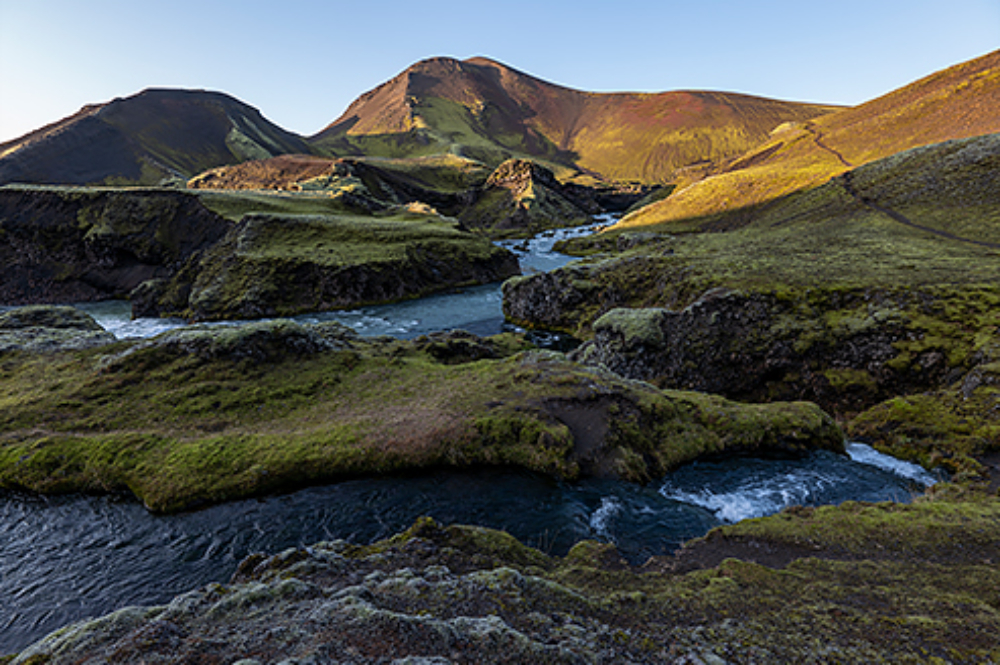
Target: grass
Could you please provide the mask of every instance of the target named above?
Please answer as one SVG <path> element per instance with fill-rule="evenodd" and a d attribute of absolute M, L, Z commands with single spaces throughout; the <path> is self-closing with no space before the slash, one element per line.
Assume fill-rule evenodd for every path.
<path fill-rule="evenodd" d="M 252 213 L 290 214 L 335 214 L 345 212 L 344 206 L 327 195 L 300 192 L 250 191 L 201 190 L 196 193 L 203 204 L 212 211 L 234 222 L 239 221 L 244 215 Z"/>
<path fill-rule="evenodd" d="M 981 494 L 963 494 L 959 500 L 946 494 L 953 487 L 946 487 L 941 498 L 931 495 L 907 504 L 846 502 L 838 506 L 793 508 L 771 517 L 745 520 L 737 524 L 722 527 L 703 538 L 706 543 L 715 540 L 746 541 L 754 539 L 794 549 L 811 550 L 817 555 L 853 560 L 892 560 L 896 562 L 995 565 L 995 544 L 1000 534 L 1000 501 Z M 696 540 L 688 544 L 689 548 L 698 548 L 704 542 Z"/>
<path fill-rule="evenodd" d="M 480 236 L 457 229 L 455 223 L 435 215 L 416 212 L 376 218 L 353 215 L 246 215 L 230 234 L 202 257 L 191 285 L 185 316 L 198 319 L 253 318 L 360 306 L 365 304 L 396 301 L 447 289 L 495 281 L 511 275 L 517 268 L 512 255 Z M 182 273 L 177 280 L 192 279 Z"/>
<path fill-rule="evenodd" d="M 834 292 L 841 290 L 921 291 L 949 294 L 982 286 L 988 291 L 1000 275 L 1000 250 L 992 246 L 1000 213 L 990 194 L 996 191 L 1000 134 L 931 146 L 855 169 L 850 184 L 843 177 L 788 195 L 764 205 L 650 226 L 631 224 L 628 218 L 604 234 L 566 244 L 566 250 L 592 256 L 587 262 L 562 269 L 563 281 L 587 281 L 594 293 L 563 327 L 586 334 L 588 325 L 601 313 L 601 301 L 637 307 L 650 306 L 686 307 L 708 289 L 718 287 L 777 293 L 811 290 Z M 620 254 L 616 249 L 619 234 L 637 229 L 660 234 L 659 239 Z M 908 216 L 920 228 L 903 224 L 860 200 L 859 196 Z M 656 208 L 656 203 L 634 214 Z"/>

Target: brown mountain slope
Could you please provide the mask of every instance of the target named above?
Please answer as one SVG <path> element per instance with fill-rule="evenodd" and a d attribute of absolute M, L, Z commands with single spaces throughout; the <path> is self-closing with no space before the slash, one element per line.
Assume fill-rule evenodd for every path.
<path fill-rule="evenodd" d="M 851 168 L 913 148 L 945 141 L 1000 132 L 1000 50 L 936 73 L 867 103 L 805 122 L 782 126 L 767 143 L 730 162 L 712 176 L 679 189 L 667 199 L 638 211 L 622 220 L 620 227 L 645 226 L 691 220 L 695 228 L 720 224 L 726 227 L 748 223 L 761 205 L 795 191 L 819 185 Z"/>
<path fill-rule="evenodd" d="M 765 140 L 771 130 L 785 121 L 803 121 L 830 112 L 835 107 L 787 102 L 729 93 L 681 91 L 654 94 L 632 93 L 588 93 L 551 84 L 483 57 L 460 61 L 446 57 L 421 61 L 388 82 L 358 98 L 340 118 L 310 140 L 320 151 L 339 156 L 362 154 L 398 157 L 451 152 L 495 164 L 511 156 L 528 156 L 591 171 L 608 178 L 662 182 L 674 169 L 696 162 L 736 155 Z"/>
<path fill-rule="evenodd" d="M 283 130 L 265 119 L 257 110 L 225 94 L 207 91 L 150 89 L 130 97 L 85 107 L 76 114 L 0 146 L 0 182 L 80 184 L 101 183 L 133 183 L 154 184 L 166 177 L 188 177 L 212 167 L 280 154 L 309 152 L 310 148 L 301 137 Z"/>

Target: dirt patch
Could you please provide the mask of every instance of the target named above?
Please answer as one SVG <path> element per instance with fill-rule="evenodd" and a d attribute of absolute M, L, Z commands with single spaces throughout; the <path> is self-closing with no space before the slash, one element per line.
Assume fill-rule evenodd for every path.
<path fill-rule="evenodd" d="M 650 572 L 664 572 L 682 574 L 694 571 L 713 568 L 730 558 L 762 565 L 774 569 L 782 569 L 790 563 L 800 558 L 840 559 L 844 558 L 818 547 L 814 548 L 795 546 L 757 538 L 735 538 L 714 532 L 703 539 L 697 540 L 679 550 L 672 556 L 661 556 L 653 557 L 643 566 L 643 570 Z"/>
<path fill-rule="evenodd" d="M 568 427 L 573 437 L 575 445 L 570 459 L 588 473 L 600 477 L 614 476 L 613 471 L 604 447 L 610 429 L 609 424 L 611 400 L 606 398 L 588 402 L 558 401 L 546 402 L 545 410 Z"/>

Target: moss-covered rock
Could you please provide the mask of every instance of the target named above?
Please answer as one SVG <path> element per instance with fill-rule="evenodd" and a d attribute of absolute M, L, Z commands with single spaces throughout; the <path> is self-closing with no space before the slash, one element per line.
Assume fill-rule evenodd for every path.
<path fill-rule="evenodd" d="M 0 189 L 0 261 L 4 266 L 0 279 L 0 304 L 22 304 L 83 301 L 125 297 L 145 280 L 170 277 L 194 254 L 212 245 L 225 235 L 231 224 L 206 208 L 196 196 L 178 190 L 6 186 Z"/>
<path fill-rule="evenodd" d="M 91 348 L 115 342 L 115 337 L 103 329 L 92 317 L 78 309 L 68 306 L 36 305 L 11 309 L 0 313 L 0 353 L 15 351 L 56 351 Z"/>
<path fill-rule="evenodd" d="M 546 229 L 584 224 L 590 220 L 592 215 L 604 211 L 593 199 L 593 193 L 586 187 L 567 187 L 558 181 L 552 171 L 537 163 L 521 159 L 511 159 L 504 162 L 491 174 L 483 187 L 475 196 L 475 201 L 461 212 L 459 217 L 470 228 L 483 229 L 494 235 L 534 234 Z"/>
<path fill-rule="evenodd" d="M 991 290 L 951 294 L 902 293 L 867 291 L 759 293 L 714 289 L 680 311 L 658 308 L 610 310 L 593 324 L 594 338 L 575 352 L 575 359 L 605 366 L 625 376 L 651 381 L 663 387 L 700 390 L 752 401 L 798 397 L 810 399 L 839 412 L 854 413 L 890 396 L 945 385 L 968 371 L 987 339 L 969 331 L 970 324 L 983 331 L 995 317 L 989 304 L 997 297 Z"/>
<path fill-rule="evenodd" d="M 481 237 L 456 228 L 454 223 L 434 214 L 408 212 L 390 217 L 266 215 L 246 215 L 225 238 L 202 257 L 195 271 L 185 308 L 176 313 L 193 320 L 248 319 L 355 307 L 366 304 L 390 302 L 417 297 L 442 290 L 502 280 L 519 272 L 516 256 Z M 189 276 L 180 274 L 177 279 L 184 280 Z"/>
<path fill-rule="evenodd" d="M 988 482 L 993 490 L 1000 487 L 1000 438 L 1000 364 L 995 360 L 995 347 L 978 354 L 977 363 L 959 379 L 938 389 L 893 397 L 872 407 L 849 420 L 846 426 L 852 437 L 869 442 L 881 450 L 898 457 L 914 460 L 927 467 L 944 466 L 962 479 Z"/>
<path fill-rule="evenodd" d="M 164 360 L 184 354 L 194 356 L 206 361 L 221 360 L 232 362 L 247 360 L 262 362 L 278 361 L 287 356 L 309 356 L 330 350 L 348 348 L 358 337 L 352 330 L 336 322 L 304 326 L 292 321 L 279 319 L 232 326 L 192 326 L 169 331 L 151 339 L 138 342 L 121 353 L 101 358 L 102 371 L 117 371 L 144 356 L 160 354 Z"/>

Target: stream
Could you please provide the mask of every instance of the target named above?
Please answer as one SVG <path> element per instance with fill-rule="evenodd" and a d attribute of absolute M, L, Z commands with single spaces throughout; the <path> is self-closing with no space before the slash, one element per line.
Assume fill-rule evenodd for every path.
<path fill-rule="evenodd" d="M 530 545 L 560 556 L 582 538 L 614 542 L 627 559 L 639 564 L 652 555 L 669 554 L 683 542 L 719 525 L 777 512 L 787 506 L 836 504 L 846 501 L 908 501 L 938 479 L 920 467 L 878 453 L 866 445 L 850 443 L 847 457 L 822 451 L 799 457 L 733 458 L 692 463 L 647 486 L 607 480 L 587 480 L 571 484 L 515 469 L 478 469 L 414 476 L 359 479 L 278 496 L 235 502 L 177 515 L 154 516 L 132 499 L 113 496 L 40 496 L 8 492 L 0 496 L 0 654 L 15 652 L 63 625 L 132 605 L 161 605 L 179 594 L 211 582 L 226 582 L 244 556 L 339 539 L 365 544 L 408 528 L 418 516 L 429 515 L 443 523 L 467 523 L 503 529 Z M 499 285 L 494 284 L 402 303 L 297 317 L 300 321 L 339 320 L 365 335 L 408 337 L 456 327 L 487 336 L 504 330 Z M 185 324 L 181 321 L 150 319 L 129 320 L 128 302 L 79 304 L 117 337 L 146 337 Z M 521 258 L 523 271 L 550 270 L 573 259 L 551 251 L 556 240 L 589 230 L 573 229 L 546 233 L 529 241 L 508 241 Z"/>

